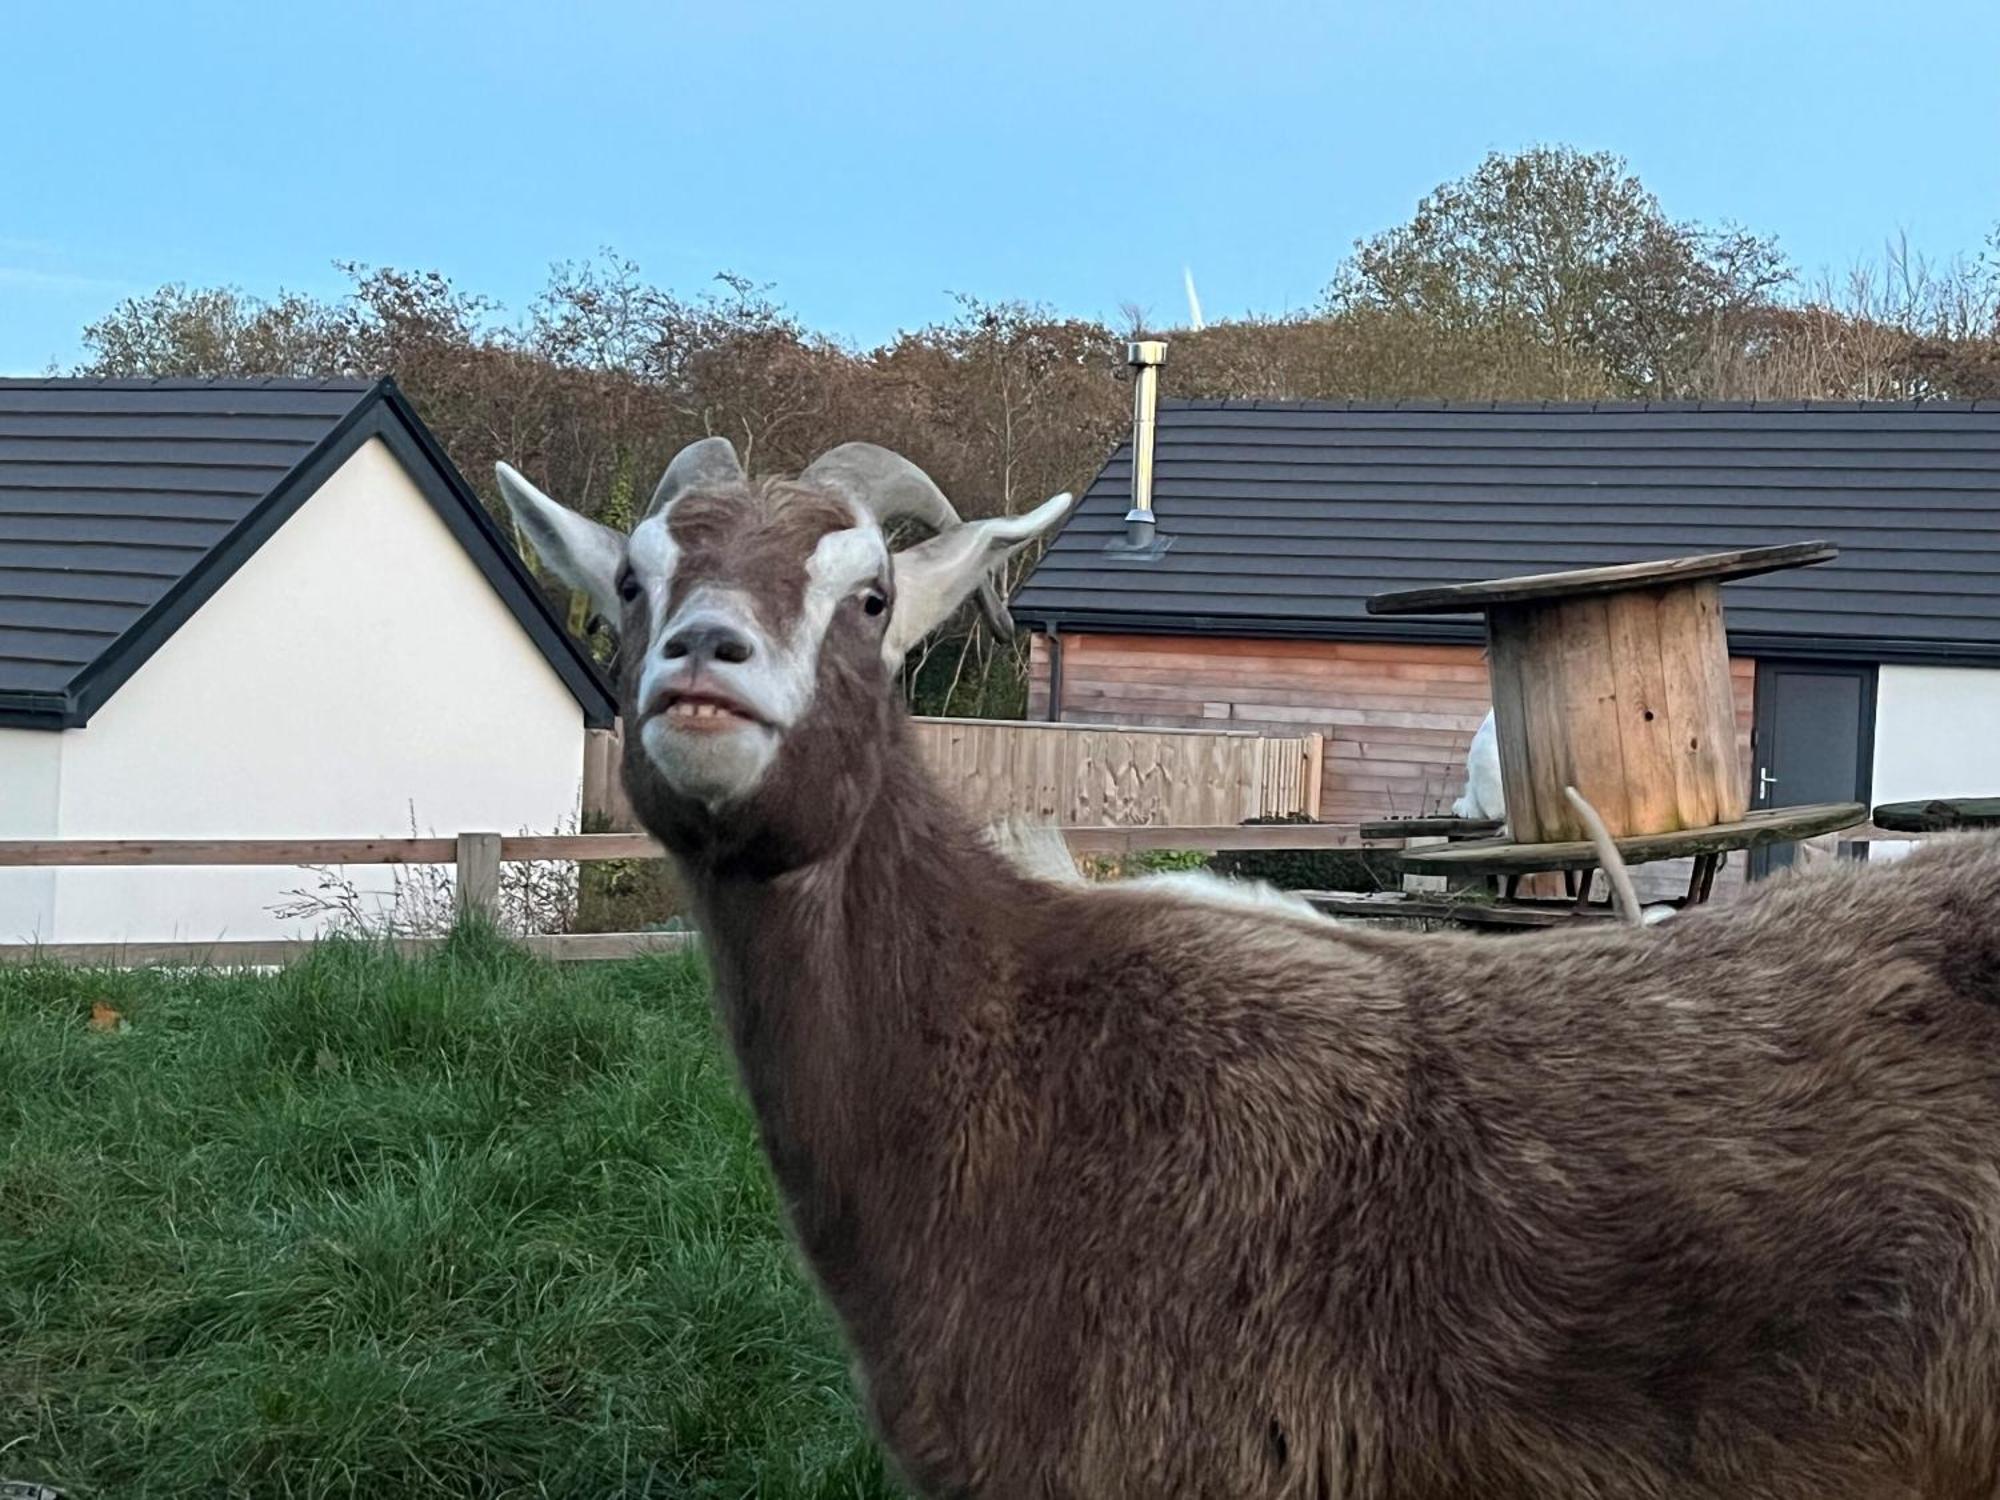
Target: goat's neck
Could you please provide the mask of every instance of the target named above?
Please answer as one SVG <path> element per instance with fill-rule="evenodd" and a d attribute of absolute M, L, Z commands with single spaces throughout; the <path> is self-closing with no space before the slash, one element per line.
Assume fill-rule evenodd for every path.
<path fill-rule="evenodd" d="M 927 1146 L 907 1100 L 931 1078 L 930 1056 L 968 995 L 1002 958 L 1006 912 L 1017 897 L 1020 881 L 931 782 L 901 721 L 891 735 L 880 792 L 845 849 L 818 863 L 766 881 L 691 872 L 722 1016 L 776 1176 L 789 1201 L 804 1247 L 827 1276 L 855 1245 L 881 1185 L 908 1178 Z"/>

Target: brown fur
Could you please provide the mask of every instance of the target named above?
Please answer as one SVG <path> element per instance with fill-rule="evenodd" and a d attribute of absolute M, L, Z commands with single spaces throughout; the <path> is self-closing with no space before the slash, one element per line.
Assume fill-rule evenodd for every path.
<path fill-rule="evenodd" d="M 668 513 L 668 531 L 680 554 L 666 608 L 670 614 L 697 585 L 722 581 L 745 591 L 765 627 L 775 635 L 788 633 L 796 616 L 806 581 L 806 561 L 816 543 L 829 532 L 854 526 L 856 517 L 846 504 L 800 486 L 767 480 L 753 489 L 691 495 L 675 504 Z"/>
<path fill-rule="evenodd" d="M 645 821 L 676 851 L 697 897 L 723 1019 L 799 1244 L 850 1338 L 884 1444 L 922 1495 L 1040 1500 L 1242 1496 L 1292 1500 L 1661 1500 L 1990 1500 L 2000 1493 L 2000 840 L 1969 840 L 1880 867 L 1777 880 L 1732 907 L 1695 911 L 1662 928 L 1500 938 L 1374 933 L 1231 911 L 1157 892 L 1070 888 L 1020 875 L 966 825 L 921 769 L 878 659 L 879 622 L 842 614 L 822 648 L 818 698 L 758 795 L 717 815 L 679 800 L 629 739 L 628 785 Z"/>

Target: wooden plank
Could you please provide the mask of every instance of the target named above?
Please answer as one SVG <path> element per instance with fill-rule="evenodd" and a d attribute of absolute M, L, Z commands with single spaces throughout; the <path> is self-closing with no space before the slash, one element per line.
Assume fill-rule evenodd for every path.
<path fill-rule="evenodd" d="M 1660 608 L 1663 593 L 1651 590 L 1609 596 L 1604 600 L 1612 674 L 1617 686 L 1613 725 L 1620 747 L 1630 820 L 1623 831 L 1663 831 L 1688 826 L 1691 821 L 1680 805 L 1680 779 L 1673 750 L 1676 728 L 1666 689 Z"/>
<path fill-rule="evenodd" d="M 321 946 L 321 939 L 292 940 L 234 940 L 207 942 L 68 943 L 0 945 L 0 962 L 24 963 L 51 962 L 81 967 L 128 968 L 173 967 L 220 969 L 281 966 L 304 959 Z M 686 932 L 533 935 L 516 941 L 538 956 L 561 962 L 616 960 L 652 953 L 675 952 L 698 946 L 698 935 Z M 417 957 L 438 950 L 448 939 L 439 937 L 393 939 L 388 945 L 402 957 Z"/>
<path fill-rule="evenodd" d="M 1173 659 L 1140 654 L 1130 659 L 1087 664 L 1077 669 L 1091 680 L 1173 687 L 1192 684 L 1188 696 L 1198 699 L 1202 685 L 1254 684 L 1273 689 L 1295 684 L 1314 686 L 1337 681 L 1388 694 L 1478 693 L 1483 685 L 1482 663 L 1478 657 L 1450 665 L 1410 664 L 1389 660 L 1369 664 L 1338 660 L 1270 661 L 1191 657 Z"/>
<path fill-rule="evenodd" d="M 1510 817 L 1510 827 L 1524 842 L 1583 837 L 1587 834 L 1564 792 L 1571 785 L 1592 803 L 1614 834 L 1635 827 L 1617 721 L 1620 685 L 1614 673 L 1606 599 L 1586 596 L 1567 600 L 1539 617 L 1536 638 L 1543 652 L 1541 668 L 1555 671 L 1559 708 L 1546 727 L 1567 741 L 1569 777 L 1536 786 L 1540 826 L 1532 828 Z"/>
<path fill-rule="evenodd" d="M 1698 774 L 1712 787 L 1716 822 L 1740 819 L 1748 809 L 1748 776 L 1739 771 L 1737 751 L 1739 700 L 1727 644 L 1724 607 L 1720 583 L 1711 580 L 1689 591 L 1696 620 L 1694 651 L 1704 674 L 1704 714 L 1699 731 L 1692 725 L 1685 726 L 1690 754 L 1696 758 Z"/>
<path fill-rule="evenodd" d="M 1071 666 L 1151 656 L 1199 667 L 1220 662 L 1236 664 L 1252 661 L 1309 665 L 1328 662 L 1370 664 L 1388 661 L 1416 664 L 1454 665 L 1481 659 L 1477 644 L 1429 644 L 1286 639 L 1245 636 L 1155 636 L 1120 634 L 1095 634 L 1082 646 L 1079 637 L 1065 636 L 1065 676 Z"/>
<path fill-rule="evenodd" d="M 1328 756 L 1377 756 L 1390 759 L 1462 761 L 1484 712 L 1468 710 L 1454 727 L 1441 729 L 1411 729 L 1378 723 L 1336 726 L 1326 735 Z"/>
<path fill-rule="evenodd" d="M 1552 714 L 1559 713 L 1552 682 L 1535 670 L 1539 657 L 1536 615 L 1525 609 L 1503 605 L 1489 616 L 1489 664 L 1497 748 L 1506 806 L 1523 827 L 1540 827 L 1543 814 L 1538 804 L 1538 786 L 1570 775 L 1560 741 L 1548 732 Z"/>
<path fill-rule="evenodd" d="M 1813 837 L 1855 826 L 1867 820 L 1868 810 L 1864 804 L 1849 803 L 1780 808 L 1746 815 L 1743 819 L 1707 828 L 1615 839 L 1616 846 L 1629 865 L 1746 848 Z M 1428 872 L 1455 870 L 1499 874 L 1594 869 L 1598 858 L 1587 840 L 1535 844 L 1504 842 L 1470 842 L 1405 853 L 1401 863 Z"/>
<path fill-rule="evenodd" d="M 1446 921 L 1461 925 L 1508 929 L 1541 929 L 1610 919 L 1616 914 L 1600 906 L 1578 911 L 1569 900 L 1558 904 L 1517 901 L 1472 901 L 1416 896 L 1394 892 L 1369 894 L 1302 891 L 1294 893 L 1329 915 L 1348 918 Z"/>
<path fill-rule="evenodd" d="M 396 839 L 102 840 L 0 840 L 0 867 L 324 865 L 455 864 L 458 854 L 456 840 L 441 838 Z M 666 851 L 647 834 L 606 834 L 602 835 L 502 836 L 502 860 L 582 862 L 609 859 L 658 858 Z"/>
<path fill-rule="evenodd" d="M 1481 612 L 1495 606 L 1617 592 L 1621 590 L 1706 579 L 1740 578 L 1829 561 L 1838 556 L 1838 547 L 1824 540 L 1669 559 L 1380 594 L 1366 600 L 1367 613 L 1380 615 Z"/>
<path fill-rule="evenodd" d="M 1329 678 L 1316 682 L 1294 677 L 1275 684 L 1245 679 L 1230 683 L 1195 683 L 1182 676 L 1159 682 L 1144 682 L 1135 676 L 1099 674 L 1076 681 L 1088 695 L 1163 706 L 1211 726 L 1207 731 L 1180 730 L 1176 733 L 1232 733 L 1247 737 L 1257 731 L 1241 727 L 1245 721 L 1267 716 L 1263 710 L 1315 709 L 1328 703 L 1330 694 L 1337 694 L 1339 705 L 1350 708 L 1401 711 L 1454 708 L 1477 719 L 1486 705 L 1486 683 L 1382 686 L 1351 678 Z M 1218 693 L 1227 691 L 1234 731 L 1216 730 L 1212 709 Z M 1070 701 L 1066 682 L 1065 701 Z"/>
<path fill-rule="evenodd" d="M 498 833 L 480 832 L 461 832 L 456 841 L 455 899 L 458 913 L 478 912 L 490 920 L 498 920 L 503 840 Z"/>
<path fill-rule="evenodd" d="M 997 729 L 1011 733 L 1032 732 L 1058 736 L 1089 733 L 1091 726 L 1067 722 L 1060 723 L 1020 719 L 1006 720 L 912 716 L 910 723 L 917 726 L 935 726 L 952 731 L 976 729 Z M 1194 738 L 1224 738 L 1250 740 L 1260 738 L 1255 731 L 1222 729 L 1180 730 L 1149 729 L 1143 732 L 1158 735 L 1183 735 Z"/>
<path fill-rule="evenodd" d="M 1872 820 L 1878 829 L 1899 833 L 1933 833 L 2000 827 L 2000 798 L 1957 798 L 1899 802 L 1877 805 Z"/>
<path fill-rule="evenodd" d="M 638 827 L 622 781 L 623 733 L 621 720 L 608 729 L 586 731 L 582 807 L 585 816 L 603 819 L 607 827 L 617 830 L 629 830 Z"/>
<path fill-rule="evenodd" d="M 1365 822 L 1359 826 L 1358 834 L 1365 839 L 1389 840 L 1411 837 L 1452 837 L 1459 838 L 1498 833 L 1503 825 L 1501 820 L 1472 819 L 1453 817 L 1413 817 Z"/>
<path fill-rule="evenodd" d="M 1028 748 L 1022 763 L 1017 793 L 1028 809 L 1028 815 L 1038 822 L 1053 821 L 1059 817 L 1064 801 L 1064 784 L 1068 759 L 1063 741 L 1053 735 L 1036 739 Z"/>
<path fill-rule="evenodd" d="M 0 866 L 320 865 L 450 864 L 456 861 L 456 841 L 448 838 L 402 838 L 398 839 L 252 839 L 16 840 L 0 841 Z"/>
<path fill-rule="evenodd" d="M 1302 811 L 1310 818 L 1317 819 L 1321 816 L 1324 782 L 1324 768 L 1326 743 L 1325 736 L 1316 732 L 1308 737 L 1308 761 L 1305 784 L 1305 801 Z"/>
<path fill-rule="evenodd" d="M 1707 720 L 1704 709 L 1709 693 L 1709 666 L 1689 644 L 1700 636 L 1697 601 L 1692 590 L 1669 590 L 1658 597 L 1656 611 L 1659 621 L 1662 689 L 1665 713 L 1676 729 L 1672 767 L 1675 805 L 1685 826 L 1702 827 L 1721 822 L 1717 786 L 1702 755 L 1701 740 Z M 1733 690 L 1729 701 L 1733 714 L 1735 701 Z"/>
<path fill-rule="evenodd" d="M 648 859 L 665 857 L 666 851 L 650 834 L 637 832 L 593 835 L 503 835 L 501 859 L 507 862 L 590 862 L 604 860 Z"/>

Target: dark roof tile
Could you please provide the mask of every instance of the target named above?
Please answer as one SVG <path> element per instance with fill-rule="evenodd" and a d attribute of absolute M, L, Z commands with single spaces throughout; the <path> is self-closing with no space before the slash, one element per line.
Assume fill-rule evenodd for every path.
<path fill-rule="evenodd" d="M 1309 403 L 1163 402 L 1159 413 L 1154 496 L 1160 534 L 1173 544 L 1157 561 L 1139 563 L 1106 555 L 1129 503 L 1130 445 L 1115 452 L 1013 603 L 1028 624 L 1056 619 L 1170 632 L 1280 631 L 1340 637 L 1476 638 L 1476 622 L 1367 617 L 1363 602 L 1376 592 L 1824 538 L 1843 549 L 1832 564 L 1729 584 L 1729 624 L 1737 636 L 1866 654 L 1874 643 L 1893 643 L 1899 655 L 2000 658 L 2000 403 Z"/>

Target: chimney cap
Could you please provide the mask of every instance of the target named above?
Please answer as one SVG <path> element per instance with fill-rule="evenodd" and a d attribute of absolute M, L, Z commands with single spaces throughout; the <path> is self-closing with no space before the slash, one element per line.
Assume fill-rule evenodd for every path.
<path fill-rule="evenodd" d="M 1128 343 L 1127 364 L 1141 367 L 1162 365 L 1165 361 L 1167 345 L 1163 340 L 1139 340 Z"/>

